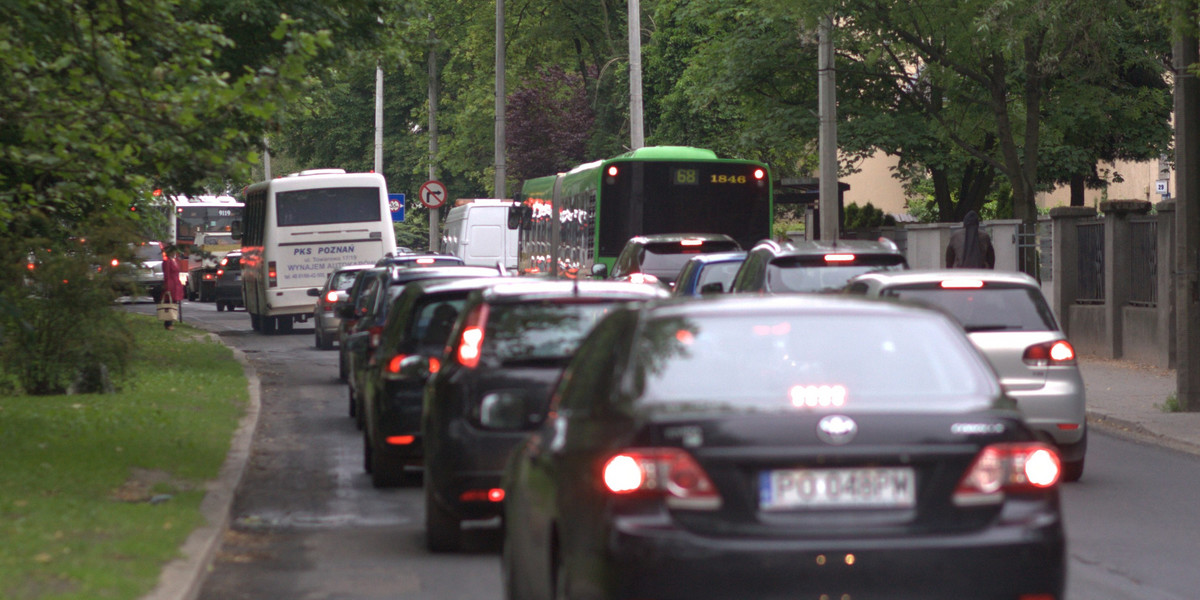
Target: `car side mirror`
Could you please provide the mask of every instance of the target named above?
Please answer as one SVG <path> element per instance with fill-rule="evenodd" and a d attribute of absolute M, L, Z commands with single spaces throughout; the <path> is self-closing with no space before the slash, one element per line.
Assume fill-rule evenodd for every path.
<path fill-rule="evenodd" d="M 719 294 L 724 293 L 723 283 L 719 282 L 713 282 L 701 286 L 700 290 L 701 294 Z"/>
<path fill-rule="evenodd" d="M 523 430 L 535 427 L 545 420 L 545 409 L 542 403 L 534 401 L 525 393 L 519 390 L 508 390 L 489 393 L 484 396 L 480 403 L 479 410 L 479 423 L 488 429 L 507 430 Z"/>
<path fill-rule="evenodd" d="M 319 297 L 321 291 L 317 288 L 309 288 L 307 291 L 307 295 L 311 297 Z"/>
<path fill-rule="evenodd" d="M 594 278 L 602 279 L 607 277 L 608 273 L 608 268 L 606 264 L 602 263 L 594 263 L 591 268 L 591 273 Z"/>

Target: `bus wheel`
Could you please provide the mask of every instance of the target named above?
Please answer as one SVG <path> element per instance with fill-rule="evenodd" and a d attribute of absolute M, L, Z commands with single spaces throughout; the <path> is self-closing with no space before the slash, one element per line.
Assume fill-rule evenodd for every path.
<path fill-rule="evenodd" d="M 260 316 L 260 320 L 262 329 L 262 333 L 270 335 L 275 333 L 277 328 L 278 320 L 276 317 L 266 316 Z"/>
<path fill-rule="evenodd" d="M 279 332 L 284 334 L 293 332 L 294 319 L 286 316 L 277 318 L 277 328 Z"/>
<path fill-rule="evenodd" d="M 251 322 L 252 330 L 257 331 L 261 331 L 261 321 L 259 315 L 250 312 L 250 318 Z"/>

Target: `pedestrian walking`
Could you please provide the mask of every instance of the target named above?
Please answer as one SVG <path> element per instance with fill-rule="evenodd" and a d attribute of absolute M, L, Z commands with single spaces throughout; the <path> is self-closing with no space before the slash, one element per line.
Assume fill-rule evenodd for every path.
<path fill-rule="evenodd" d="M 946 251 L 945 260 L 945 268 L 980 268 L 993 269 L 995 264 L 995 255 L 993 246 L 989 235 L 979 229 L 980 218 L 977 212 L 973 210 L 967 213 L 963 219 L 963 228 L 953 233 Z"/>
<path fill-rule="evenodd" d="M 164 281 L 162 294 L 159 301 L 160 311 L 160 317 L 163 321 L 165 329 L 173 330 L 175 320 L 182 321 L 182 299 L 184 295 L 184 287 L 180 277 L 180 271 L 177 261 L 164 249 L 162 267 Z M 162 305 L 171 304 L 175 305 L 173 312 L 168 308 L 164 315 Z"/>

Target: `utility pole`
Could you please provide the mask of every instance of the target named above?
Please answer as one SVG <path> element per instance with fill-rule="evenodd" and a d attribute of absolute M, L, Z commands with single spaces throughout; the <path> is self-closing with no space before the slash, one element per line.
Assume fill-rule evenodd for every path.
<path fill-rule="evenodd" d="M 838 239 L 840 222 L 839 213 L 836 114 L 836 76 L 832 35 L 832 17 L 823 17 L 819 27 L 818 78 L 819 112 L 819 209 L 820 241 L 833 241 Z"/>
<path fill-rule="evenodd" d="M 644 141 L 641 46 L 640 19 L 640 0 L 628 0 L 628 35 L 629 57 L 631 149 L 635 150 L 644 147 Z"/>
<path fill-rule="evenodd" d="M 437 124 L 438 87 L 436 51 L 436 39 L 431 33 L 428 60 L 428 116 L 429 144 L 428 181 L 437 180 L 438 129 Z M 438 210 L 431 207 L 428 211 L 429 217 L 429 252 L 437 252 L 439 247 Z"/>
<path fill-rule="evenodd" d="M 374 172 L 382 175 L 383 169 L 383 71 L 377 62 L 376 77 L 375 112 L 374 166 Z"/>
<path fill-rule="evenodd" d="M 495 92 L 495 137 L 494 141 L 495 167 L 494 198 L 506 198 L 506 165 L 505 160 L 506 142 L 505 121 L 506 117 L 505 60 L 505 33 L 504 0 L 496 0 L 496 5 Z"/>
<path fill-rule="evenodd" d="M 269 180 L 272 178 L 271 171 L 271 165 L 269 145 L 267 137 L 263 136 L 263 158 L 264 180 Z"/>
<path fill-rule="evenodd" d="M 1193 71 L 1200 62 L 1200 41 L 1195 32 L 1198 16 L 1196 8 L 1180 9 L 1179 25 L 1186 30 L 1176 32 L 1179 37 L 1174 47 L 1174 95 L 1176 190 L 1176 263 L 1174 267 L 1176 311 L 1177 400 L 1184 411 L 1200 412 L 1200 164 L 1200 82 Z"/>

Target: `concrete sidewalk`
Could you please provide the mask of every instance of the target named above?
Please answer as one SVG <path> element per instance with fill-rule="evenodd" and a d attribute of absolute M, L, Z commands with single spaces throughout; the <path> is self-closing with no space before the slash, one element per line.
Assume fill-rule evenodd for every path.
<path fill-rule="evenodd" d="M 1087 393 L 1087 416 L 1090 427 L 1200 455 L 1200 413 L 1169 412 L 1164 409 L 1177 387 L 1176 372 L 1123 361 L 1083 357 L 1079 362 Z"/>

